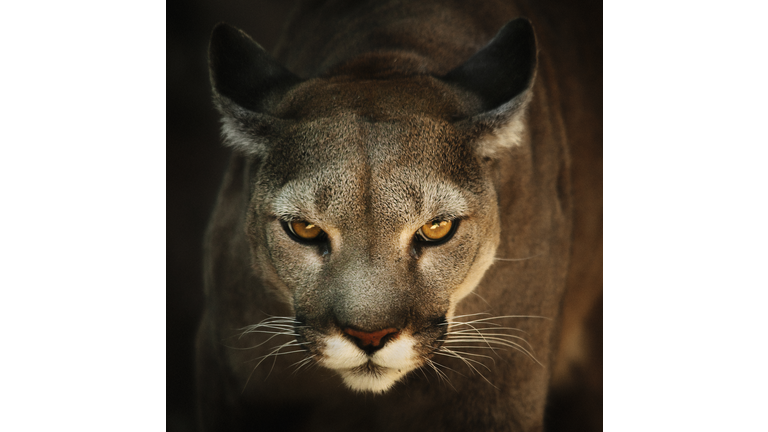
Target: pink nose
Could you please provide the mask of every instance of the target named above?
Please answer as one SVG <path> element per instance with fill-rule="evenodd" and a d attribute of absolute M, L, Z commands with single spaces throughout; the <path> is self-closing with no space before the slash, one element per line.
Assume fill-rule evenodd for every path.
<path fill-rule="evenodd" d="M 362 347 L 366 347 L 370 346 L 375 347 L 379 347 L 383 338 L 389 335 L 394 335 L 389 339 L 391 339 L 397 336 L 398 330 L 394 328 L 389 328 L 373 332 L 365 332 L 356 330 L 349 328 L 345 328 L 343 331 L 357 340 L 358 345 Z"/>

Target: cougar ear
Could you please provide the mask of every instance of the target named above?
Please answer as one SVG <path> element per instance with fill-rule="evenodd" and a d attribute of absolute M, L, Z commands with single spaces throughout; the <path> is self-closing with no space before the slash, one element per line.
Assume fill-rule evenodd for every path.
<path fill-rule="evenodd" d="M 534 79 L 536 74 L 537 58 L 536 40 L 532 24 L 526 18 L 518 18 L 506 24 L 491 42 L 467 61 L 444 76 L 443 80 L 473 93 L 481 100 L 480 112 L 468 120 L 472 123 L 480 125 L 489 132 L 487 136 L 479 142 L 477 151 L 484 157 L 491 157 L 501 149 L 513 147 L 520 144 L 524 130 L 524 117 L 526 108 L 531 99 Z"/>
<path fill-rule="evenodd" d="M 213 30 L 209 47 L 209 69 L 215 104 L 223 116 L 223 132 L 226 144 L 245 153 L 261 153 L 274 126 L 279 120 L 269 115 L 269 109 L 277 101 L 292 87 L 302 81 L 277 62 L 260 46 L 241 30 L 221 22 Z"/>

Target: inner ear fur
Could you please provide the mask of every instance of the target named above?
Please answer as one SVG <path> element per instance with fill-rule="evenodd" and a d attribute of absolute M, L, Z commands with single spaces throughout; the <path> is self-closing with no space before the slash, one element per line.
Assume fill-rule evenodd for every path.
<path fill-rule="evenodd" d="M 282 121 L 270 115 L 270 109 L 293 87 L 302 81 L 272 58 L 266 51 L 242 31 L 221 22 L 214 28 L 209 48 L 209 66 L 215 104 L 223 116 L 223 133 L 226 144 L 245 154 L 262 154 L 268 149 L 270 137 Z M 529 102 L 537 65 L 535 36 L 530 20 L 519 18 L 506 24 L 491 42 L 467 61 L 441 78 L 445 82 L 470 92 L 480 99 L 480 112 L 466 120 L 475 127 L 486 132 L 477 144 L 477 153 L 483 157 L 493 157 L 501 150 L 519 145 L 525 132 L 524 113 Z"/>
<path fill-rule="evenodd" d="M 485 132 L 482 138 L 478 140 L 476 150 L 481 157 L 494 157 L 501 150 L 515 147 L 521 143 L 525 130 L 525 111 L 532 97 L 532 89 L 536 73 L 537 61 L 537 48 L 534 30 L 530 21 L 525 18 L 518 18 L 507 23 L 490 43 L 464 63 L 441 78 L 446 82 L 473 93 L 480 99 L 480 108 L 478 113 L 466 120 L 473 126 Z"/>
<path fill-rule="evenodd" d="M 222 128 L 225 144 L 245 154 L 262 154 L 266 149 L 270 137 L 281 121 L 270 115 L 270 107 L 277 103 L 288 90 L 303 81 L 272 58 L 262 47 L 241 30 L 224 23 L 219 23 L 212 32 L 209 48 L 209 70 L 215 105 L 222 115 Z"/>

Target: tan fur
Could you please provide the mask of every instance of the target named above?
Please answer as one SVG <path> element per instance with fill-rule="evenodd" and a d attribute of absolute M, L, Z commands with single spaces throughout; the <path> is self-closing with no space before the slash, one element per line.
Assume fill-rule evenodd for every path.
<path fill-rule="evenodd" d="M 198 389 L 203 430 L 488 430 L 542 430 L 551 387 L 562 393 L 575 384 L 571 374 L 592 366 L 590 328 L 602 288 L 600 235 L 594 223 L 582 223 L 599 216 L 599 195 L 581 192 L 597 180 L 584 166 L 590 155 L 578 149 L 561 110 L 562 102 L 559 74 L 527 19 L 513 20 L 526 9 L 506 2 L 392 2 L 306 4 L 296 12 L 274 60 L 237 29 L 219 25 L 212 36 L 210 59 L 215 102 L 222 115 L 224 140 L 235 152 L 206 236 L 206 309 L 198 337 Z M 416 235 L 421 225 L 450 219 L 455 228 L 445 242 L 430 244 Z M 291 221 L 307 221 L 326 233 L 312 243 L 293 237 L 287 227 Z M 387 335 L 375 350 L 355 339 L 354 334 Z M 589 205 L 583 207 L 573 198 L 587 196 Z"/>

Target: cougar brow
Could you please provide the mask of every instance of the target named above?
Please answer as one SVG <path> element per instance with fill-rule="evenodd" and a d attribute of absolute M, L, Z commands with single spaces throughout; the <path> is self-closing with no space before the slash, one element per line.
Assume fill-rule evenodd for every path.
<path fill-rule="evenodd" d="M 420 221 L 429 220 L 435 218 L 454 219 L 465 216 L 469 213 L 469 205 L 459 189 L 444 182 L 426 182 L 422 184 L 421 189 L 424 203 L 425 203 L 422 214 L 418 215 Z"/>
<path fill-rule="evenodd" d="M 284 186 L 274 199 L 272 205 L 272 211 L 275 216 L 283 220 L 308 220 L 317 221 L 319 217 L 315 204 L 314 195 L 317 186 L 309 182 L 291 181 Z"/>

